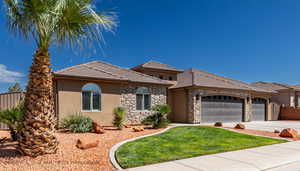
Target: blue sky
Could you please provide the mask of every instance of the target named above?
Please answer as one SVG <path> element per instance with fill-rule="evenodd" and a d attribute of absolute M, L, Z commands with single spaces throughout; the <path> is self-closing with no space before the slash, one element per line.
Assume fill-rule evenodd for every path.
<path fill-rule="evenodd" d="M 101 60 L 124 67 L 131 67 L 153 59 L 183 69 L 194 67 L 205 71 L 248 82 L 261 81 L 270 81 L 295 84 L 300 84 L 300 6 L 300 0 L 190 0 L 186 1 L 178 0 L 98 0 L 96 5 L 100 9 L 112 9 L 119 14 L 119 27 L 115 30 L 115 34 L 105 34 L 106 43 L 102 49 L 98 48 L 94 50 L 87 48 L 81 52 L 73 52 L 68 49 L 51 48 L 52 66 L 54 70 L 94 60 Z M 34 51 L 36 47 L 33 42 L 28 42 L 15 37 L 7 31 L 3 6 L 1 1 L 0 20 L 0 37 L 1 41 L 0 50 L 0 92 L 4 92 L 15 80 L 21 81 L 22 86 L 26 85 L 28 71 Z"/>

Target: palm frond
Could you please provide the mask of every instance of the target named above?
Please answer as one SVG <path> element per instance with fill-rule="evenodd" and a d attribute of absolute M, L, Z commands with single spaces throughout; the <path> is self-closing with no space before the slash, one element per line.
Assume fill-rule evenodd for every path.
<path fill-rule="evenodd" d="M 113 32 L 113 30 L 117 25 L 115 12 L 101 12 L 94 9 L 91 4 L 91 0 L 13 0 L 6 0 L 8 24 L 9 30 L 20 35 L 26 39 L 32 38 L 35 39 L 39 48 L 48 48 L 53 43 L 60 45 L 70 46 L 72 47 L 76 45 L 80 46 L 88 44 L 93 44 L 95 40 L 98 43 L 104 43 L 102 32 Z"/>

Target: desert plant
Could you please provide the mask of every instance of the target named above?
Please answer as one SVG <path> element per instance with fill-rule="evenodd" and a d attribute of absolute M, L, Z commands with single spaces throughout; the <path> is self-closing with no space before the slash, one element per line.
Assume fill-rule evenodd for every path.
<path fill-rule="evenodd" d="M 34 157 L 39 155 L 56 153 L 58 145 L 57 139 L 54 133 L 55 132 L 56 120 L 54 110 L 53 83 L 50 65 L 50 59 L 49 48 L 54 44 L 59 45 L 56 47 L 61 47 L 65 46 L 73 49 L 77 49 L 83 45 L 97 45 L 103 42 L 103 31 L 107 31 L 111 32 L 116 25 L 114 13 L 97 11 L 95 6 L 91 0 L 4 0 L 6 12 L 8 29 L 17 35 L 27 40 L 32 40 L 36 43 L 37 48 L 33 57 L 33 62 L 29 72 L 29 76 L 25 98 L 25 107 L 23 127 L 19 140 L 19 149 L 22 154 Z"/>
<path fill-rule="evenodd" d="M 24 103 L 22 102 L 21 101 L 18 105 L 10 109 L 5 110 L 0 112 L 0 122 L 1 122 L 7 125 L 10 131 L 10 134 L 13 141 L 17 141 L 20 134 L 21 129 L 21 125 L 23 117 L 24 111 Z"/>
<path fill-rule="evenodd" d="M 92 130 L 93 125 L 93 121 L 90 117 L 86 116 L 83 116 L 83 115 L 79 113 L 79 114 L 70 115 L 64 119 L 63 120 L 61 124 L 62 128 L 67 129 L 71 132 L 78 133 L 91 132 Z"/>
<path fill-rule="evenodd" d="M 160 128 L 165 127 L 171 122 L 167 119 L 167 115 L 171 112 L 171 107 L 167 105 L 155 105 L 151 110 L 155 112 L 155 113 L 145 118 L 142 122 L 142 124 L 151 125 L 152 125 L 152 128 Z"/>
<path fill-rule="evenodd" d="M 114 119 L 113 123 L 115 127 L 116 125 L 116 127 L 121 130 L 122 128 L 123 130 L 124 124 L 124 123 L 126 115 L 126 109 L 123 107 L 116 107 L 113 112 L 114 114 Z"/>

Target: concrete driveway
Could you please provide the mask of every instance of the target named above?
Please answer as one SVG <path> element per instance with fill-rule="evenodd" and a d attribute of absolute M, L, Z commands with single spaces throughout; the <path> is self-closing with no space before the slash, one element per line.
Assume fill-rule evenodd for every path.
<path fill-rule="evenodd" d="M 269 131 L 273 132 L 275 129 L 280 130 L 287 128 L 293 128 L 297 130 L 300 134 L 300 121 L 254 121 L 250 122 L 243 122 L 247 129 L 253 129 L 258 130 Z M 224 123 L 225 127 L 226 126 L 234 127 L 236 123 Z"/>

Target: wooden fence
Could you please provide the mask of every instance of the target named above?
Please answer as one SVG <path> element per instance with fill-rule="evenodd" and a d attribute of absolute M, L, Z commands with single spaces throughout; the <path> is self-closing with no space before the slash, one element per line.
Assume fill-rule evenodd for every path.
<path fill-rule="evenodd" d="M 17 105 L 24 97 L 24 93 L 18 92 L 16 93 L 6 93 L 0 94 L 0 111 L 4 110 L 9 109 Z M 5 124 L 1 123 L 0 124 L 0 129 L 8 129 L 8 128 Z"/>

